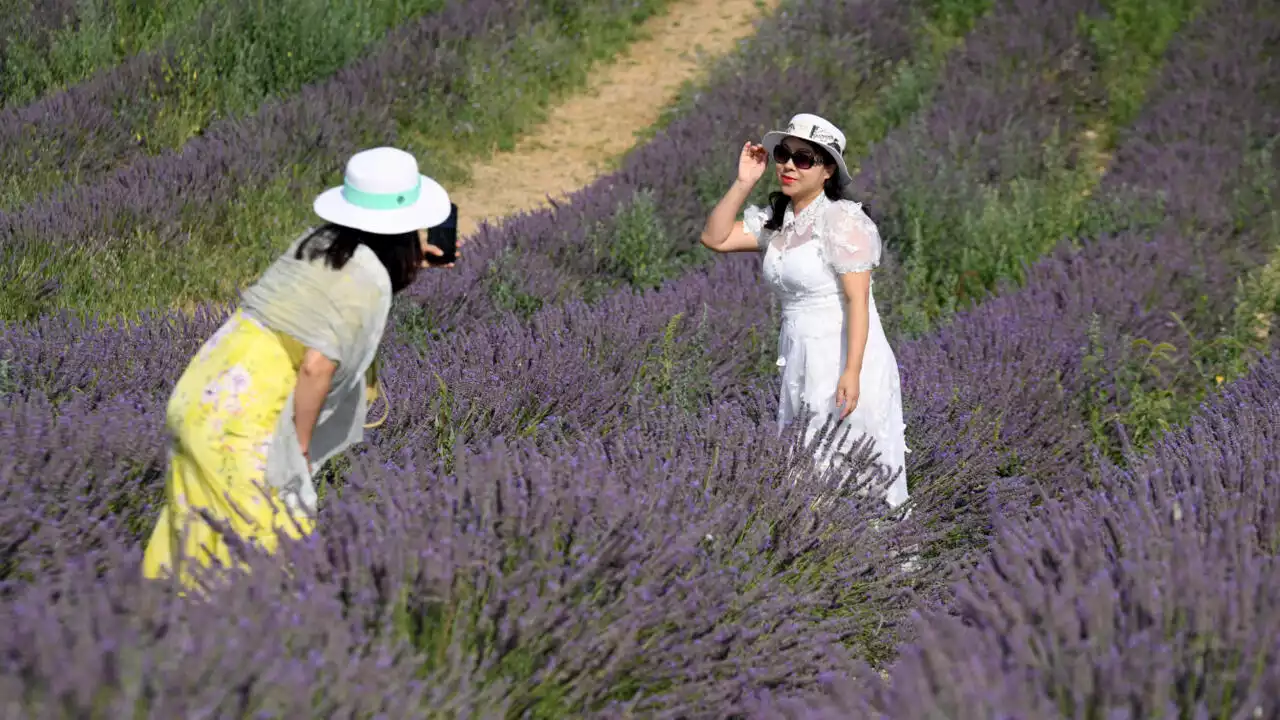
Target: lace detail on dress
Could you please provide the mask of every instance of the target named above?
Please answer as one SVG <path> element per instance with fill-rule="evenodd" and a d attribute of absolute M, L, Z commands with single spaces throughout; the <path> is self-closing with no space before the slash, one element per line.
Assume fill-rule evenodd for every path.
<path fill-rule="evenodd" d="M 756 239 L 760 251 L 764 251 L 767 246 L 768 238 L 763 226 L 770 217 L 770 209 L 752 205 L 745 208 L 743 215 L 743 221 L 744 231 Z"/>
<path fill-rule="evenodd" d="M 745 231 L 756 237 L 762 251 L 770 245 L 782 253 L 816 240 L 818 251 L 836 274 L 865 271 L 878 267 L 883 246 L 876 225 L 862 210 L 860 204 L 849 200 L 832 200 L 821 194 L 797 215 L 790 206 L 786 209 L 781 227 L 776 231 L 765 230 L 764 225 L 772 211 L 769 207 L 749 206 L 744 210 L 743 219 Z"/>
<path fill-rule="evenodd" d="M 820 234 L 822 251 L 826 260 L 837 274 L 866 271 L 878 266 L 883 248 L 876 224 L 861 210 L 861 206 L 851 201 L 841 201 L 833 204 L 823 215 L 826 221 L 824 231 Z"/>

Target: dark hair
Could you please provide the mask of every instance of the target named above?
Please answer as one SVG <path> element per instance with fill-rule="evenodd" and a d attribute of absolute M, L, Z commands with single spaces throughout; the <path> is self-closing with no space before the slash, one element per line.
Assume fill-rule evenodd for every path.
<path fill-rule="evenodd" d="M 382 235 L 336 224 L 328 223 L 316 229 L 300 243 L 295 254 L 296 259 L 303 259 L 303 252 L 315 239 L 321 240 L 308 251 L 307 260 L 314 260 L 323 256 L 328 266 L 336 270 L 345 266 L 359 245 L 366 245 L 377 257 L 389 275 L 393 293 L 397 293 L 412 284 L 425 258 L 417 231 L 392 235 Z"/>
<path fill-rule="evenodd" d="M 824 181 L 823 192 L 829 199 L 834 200 L 842 199 L 841 184 L 839 168 L 834 158 L 826 148 L 811 141 L 800 139 L 810 146 L 821 159 L 824 166 L 834 167 L 835 171 Z M 771 210 L 770 218 L 764 223 L 764 228 L 770 230 L 776 230 L 781 227 L 790 198 L 784 193 L 780 191 L 775 191 L 770 194 L 768 199 Z"/>

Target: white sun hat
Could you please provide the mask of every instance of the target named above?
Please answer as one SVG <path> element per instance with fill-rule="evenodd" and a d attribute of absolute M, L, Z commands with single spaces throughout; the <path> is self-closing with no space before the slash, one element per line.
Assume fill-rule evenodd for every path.
<path fill-rule="evenodd" d="M 430 177 L 420 174 L 415 156 L 396 148 L 380 147 L 355 153 L 347 162 L 343 185 L 327 190 L 316 197 L 312 208 L 325 221 L 377 234 L 389 235 L 407 233 L 441 224 L 450 216 L 451 204 L 447 191 Z"/>
<path fill-rule="evenodd" d="M 840 183 L 847 198 L 851 193 L 852 178 L 848 170 L 843 154 L 846 143 L 846 138 L 842 131 L 832 123 L 821 117 L 813 114 L 801 113 L 792 117 L 786 129 L 772 131 L 765 134 L 761 144 L 771 157 L 776 146 L 789 136 L 812 142 L 823 147 L 830 153 L 837 163 Z"/>

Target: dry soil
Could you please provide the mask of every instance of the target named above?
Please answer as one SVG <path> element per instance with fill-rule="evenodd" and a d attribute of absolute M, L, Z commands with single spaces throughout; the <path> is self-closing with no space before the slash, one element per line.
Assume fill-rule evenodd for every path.
<path fill-rule="evenodd" d="M 609 168 L 610 163 L 633 146 L 639 133 L 655 123 L 685 82 L 697 78 L 707 59 L 731 51 L 739 40 L 753 34 L 756 20 L 776 6 L 778 0 L 676 0 L 665 12 L 648 20 L 642 28 L 642 38 L 591 75 L 586 88 L 553 106 L 546 121 L 518 140 L 512 151 L 500 152 L 474 166 L 471 181 L 464 187 L 450 187 L 450 194 L 460 209 L 459 232 L 469 236 L 483 219 L 492 221 L 514 212 L 534 209 L 590 183 Z"/>

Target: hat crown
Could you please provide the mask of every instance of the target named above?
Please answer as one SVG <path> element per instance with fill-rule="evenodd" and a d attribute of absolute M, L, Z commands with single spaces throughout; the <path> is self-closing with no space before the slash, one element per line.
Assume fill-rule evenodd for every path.
<path fill-rule="evenodd" d="M 804 138 L 833 147 L 842 154 L 846 145 L 846 138 L 840 129 L 830 122 L 819 116 L 806 113 L 794 115 L 789 122 L 786 132 Z"/>
<path fill-rule="evenodd" d="M 345 175 L 346 184 L 358 191 L 369 193 L 394 193 L 403 192 L 416 186 L 420 178 L 418 165 L 415 157 L 405 151 L 389 147 L 381 147 L 359 152 L 350 157 L 346 166 Z"/>

